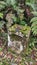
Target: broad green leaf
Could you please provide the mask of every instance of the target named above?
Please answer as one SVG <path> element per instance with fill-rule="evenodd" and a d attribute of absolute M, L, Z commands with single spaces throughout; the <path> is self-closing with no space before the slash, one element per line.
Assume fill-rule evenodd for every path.
<path fill-rule="evenodd" d="M 28 2 L 26 2 L 26 5 L 30 6 L 35 12 L 35 8 L 33 4 Z"/>
<path fill-rule="evenodd" d="M 30 12 L 35 16 L 37 16 L 37 11 L 32 11 L 34 12 Z"/>
<path fill-rule="evenodd" d="M 37 21 L 36 21 L 34 22 L 33 22 L 31 27 L 37 26 Z"/>
<path fill-rule="evenodd" d="M 37 21 L 37 17 L 33 17 L 35 18 L 32 18 L 30 22 L 32 23 L 36 21 Z"/>
<path fill-rule="evenodd" d="M 6 7 L 6 3 L 4 1 L 0 1 L 0 10 Z"/>
<path fill-rule="evenodd" d="M 0 18 L 3 18 L 3 13 L 0 13 Z"/>

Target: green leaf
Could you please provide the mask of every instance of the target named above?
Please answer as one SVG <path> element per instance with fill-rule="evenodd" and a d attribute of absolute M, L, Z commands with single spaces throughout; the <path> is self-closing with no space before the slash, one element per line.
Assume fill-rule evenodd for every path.
<path fill-rule="evenodd" d="M 2 51 L 2 48 L 0 48 L 0 51 Z"/>
<path fill-rule="evenodd" d="M 6 4 L 4 1 L 0 1 L 0 10 L 5 8 Z"/>
<path fill-rule="evenodd" d="M 31 28 L 35 26 L 37 26 L 37 21 L 35 22 L 33 22 Z"/>
<path fill-rule="evenodd" d="M 26 22 L 24 21 L 20 21 L 20 25 L 24 25 L 25 27 Z"/>
<path fill-rule="evenodd" d="M 32 11 L 34 12 L 30 12 L 35 16 L 37 16 L 37 11 Z"/>
<path fill-rule="evenodd" d="M 31 19 L 30 23 L 32 23 L 31 28 L 31 29 L 33 33 L 33 35 L 37 35 L 37 17 L 35 17 Z"/>
<path fill-rule="evenodd" d="M 0 13 L 0 18 L 3 18 L 3 13 Z"/>
<path fill-rule="evenodd" d="M 16 5 L 16 0 L 6 0 L 6 2 L 8 6 L 12 5 L 14 8 Z"/>
<path fill-rule="evenodd" d="M 37 17 L 35 17 L 31 19 L 30 23 L 37 21 Z"/>
<path fill-rule="evenodd" d="M 34 5 L 32 3 L 26 2 L 26 5 L 30 6 L 34 11 L 36 11 Z"/>

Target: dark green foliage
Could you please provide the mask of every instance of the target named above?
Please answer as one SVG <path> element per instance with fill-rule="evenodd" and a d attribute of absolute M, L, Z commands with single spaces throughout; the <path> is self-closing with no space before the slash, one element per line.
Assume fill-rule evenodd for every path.
<path fill-rule="evenodd" d="M 34 60 L 34 57 L 32 57 L 35 56 L 36 57 L 37 55 L 35 55 L 37 53 L 35 52 L 37 49 L 37 6 L 36 8 L 37 4 L 36 5 L 35 7 L 35 2 L 36 4 L 35 0 L 31 1 L 33 0 L 17 0 L 19 1 L 15 0 L 0 0 L 0 65 L 11 65 L 13 63 L 15 65 L 31 65 L 30 62 L 33 62 L 33 65 L 37 65 L 35 63 L 36 60 L 37 62 L 37 59 Z M 18 51 L 21 53 L 19 54 L 15 53 L 17 49 L 15 47 L 14 49 L 16 50 L 11 49 L 14 48 L 12 46 L 10 47 L 12 48 L 8 47 L 8 35 L 9 33 L 11 37 L 11 41 L 14 41 L 14 39 L 19 41 L 20 39 L 22 41 L 24 38 L 24 42 L 22 43 L 23 47 L 24 47 L 22 52 Z M 13 34 L 15 33 L 19 34 L 17 35 Z M 23 35 L 22 34 L 25 36 L 21 37 Z M 31 52 L 33 51 L 36 53 Z M 1 54 L 3 57 L 2 59 Z M 26 46 L 26 50 L 25 47 L 24 46 Z M 3 52 L 3 56 L 2 53 L 2 51 Z M 19 32 L 20 32 L 22 33 L 18 33 Z M 21 36 L 19 35 L 21 34 Z M 31 55 L 33 54 L 33 56 Z"/>

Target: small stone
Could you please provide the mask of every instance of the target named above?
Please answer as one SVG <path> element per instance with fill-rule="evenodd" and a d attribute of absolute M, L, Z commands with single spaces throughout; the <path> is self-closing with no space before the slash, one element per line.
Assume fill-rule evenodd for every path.
<path fill-rule="evenodd" d="M 37 62 L 37 59 L 35 59 L 36 60 Z"/>
<path fill-rule="evenodd" d="M 30 65 L 34 64 L 32 63 L 34 62 L 30 62 Z"/>

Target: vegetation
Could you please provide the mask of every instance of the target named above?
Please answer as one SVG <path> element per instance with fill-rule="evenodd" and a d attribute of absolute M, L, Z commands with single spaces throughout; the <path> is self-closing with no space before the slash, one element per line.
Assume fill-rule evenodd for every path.
<path fill-rule="evenodd" d="M 30 0 L 0 0 L 0 65 L 37 65 L 37 0 L 32 0 L 34 1 Z"/>

